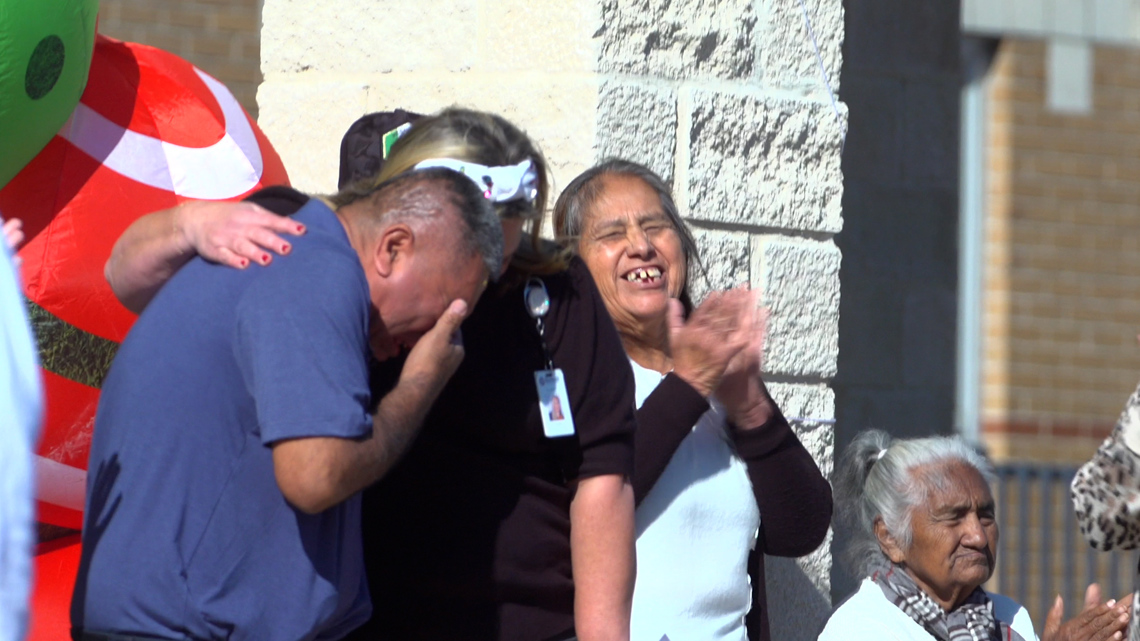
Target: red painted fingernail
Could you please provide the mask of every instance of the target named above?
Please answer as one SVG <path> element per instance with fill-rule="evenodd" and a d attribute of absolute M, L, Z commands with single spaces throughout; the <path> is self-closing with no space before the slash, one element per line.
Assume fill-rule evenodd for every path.
<path fill-rule="evenodd" d="M 271 257 L 267 254 L 263 254 L 262 257 L 262 262 L 265 263 L 269 262 L 270 258 Z"/>
<path fill-rule="evenodd" d="M 247 260 L 243 258 L 244 259 L 240 259 L 239 263 L 241 267 L 245 268 L 247 264 Z"/>
<path fill-rule="evenodd" d="M 286 253 L 290 250 L 290 246 L 287 244 L 283 244 L 282 247 L 282 253 Z"/>
<path fill-rule="evenodd" d="M 304 225 L 298 225 L 297 227 L 297 231 L 299 232 L 303 232 L 305 228 Z"/>

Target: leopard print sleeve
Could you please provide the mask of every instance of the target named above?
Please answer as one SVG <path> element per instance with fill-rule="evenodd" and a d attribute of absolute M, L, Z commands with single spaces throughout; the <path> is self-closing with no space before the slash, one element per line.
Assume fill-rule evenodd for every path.
<path fill-rule="evenodd" d="M 1130 549 L 1140 547 L 1140 456 L 1126 445 L 1126 438 L 1136 442 L 1134 435 L 1140 432 L 1140 386 L 1128 400 L 1123 413 L 1110 435 L 1099 448 L 1091 460 L 1080 468 L 1071 484 L 1071 496 L 1081 532 L 1093 547 L 1099 550 Z"/>

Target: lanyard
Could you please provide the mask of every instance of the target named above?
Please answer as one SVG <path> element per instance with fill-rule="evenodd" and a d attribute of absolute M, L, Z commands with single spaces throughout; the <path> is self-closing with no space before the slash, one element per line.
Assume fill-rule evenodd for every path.
<path fill-rule="evenodd" d="M 524 304 L 528 313 L 536 322 L 536 326 L 548 371 L 554 369 L 551 355 L 544 338 L 544 318 L 550 308 L 550 298 L 544 283 L 540 278 L 533 277 L 528 280 L 523 292 Z"/>
<path fill-rule="evenodd" d="M 538 412 L 542 422 L 544 435 L 558 443 L 577 443 L 563 439 L 576 433 L 563 371 L 555 368 L 550 351 L 544 337 L 544 319 L 549 311 L 551 302 L 549 294 L 544 283 L 540 278 L 533 277 L 528 280 L 523 292 L 524 304 L 528 313 L 535 321 L 545 360 L 545 368 L 534 372 L 538 404 Z M 564 478 L 572 478 L 568 473 L 569 467 L 562 465 Z M 560 455 L 563 460 L 567 457 Z"/>

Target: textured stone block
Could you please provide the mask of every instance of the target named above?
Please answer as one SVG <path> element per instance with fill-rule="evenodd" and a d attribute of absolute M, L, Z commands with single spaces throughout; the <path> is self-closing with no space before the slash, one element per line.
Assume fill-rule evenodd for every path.
<path fill-rule="evenodd" d="M 670 2 L 655 0 L 602 0 L 601 51 L 599 68 L 603 71 L 678 79 L 709 77 L 732 79 L 748 78 L 753 73 L 756 49 L 758 45 L 757 18 L 752 0 L 677 0 Z"/>
<path fill-rule="evenodd" d="M 835 394 L 831 388 L 823 384 L 815 384 L 767 383 L 769 392 L 801 440 L 812 454 L 824 475 L 830 477 L 832 469 L 832 453 L 833 439 L 831 435 L 835 409 Z"/>
<path fill-rule="evenodd" d="M 805 557 L 798 559 L 767 557 L 765 561 L 767 597 L 771 638 L 783 641 L 814 641 L 824 626 L 831 612 L 830 590 L 831 546 L 831 532 L 819 550 Z"/>
<path fill-rule="evenodd" d="M 540 70 L 548 73 L 568 71 L 593 72 L 597 65 L 597 48 L 593 36 L 600 26 L 597 0 L 560 0 L 556 2 L 535 2 L 531 0 L 496 0 L 481 3 L 478 23 L 486 27 L 477 30 L 479 50 L 472 69 L 492 71 L 509 70 Z M 467 31 L 475 33 L 475 29 L 469 27 Z"/>
<path fill-rule="evenodd" d="M 412 12 L 406 3 L 390 0 L 363 4 L 352 0 L 265 0 L 262 15 L 262 71 L 267 79 L 279 74 L 309 72 L 335 72 L 355 74 L 384 73 L 396 71 L 445 70 L 458 71 L 470 68 L 478 54 L 478 0 L 419 0 Z"/>
<path fill-rule="evenodd" d="M 768 10 L 764 36 L 759 43 L 763 81 L 766 86 L 801 89 L 826 96 L 828 89 L 820 69 L 821 60 L 832 93 L 838 94 L 839 89 L 844 31 L 844 11 L 841 3 L 828 0 L 772 0 L 764 4 Z M 810 32 L 805 17 L 805 9 L 811 25 Z"/>
<path fill-rule="evenodd" d="M 689 285 L 694 302 L 700 302 L 711 291 L 724 290 L 750 283 L 750 239 L 747 233 L 731 232 L 694 228 L 692 231 L 702 257 L 703 271 L 695 265 L 690 266 Z"/>
<path fill-rule="evenodd" d="M 668 182 L 672 182 L 677 128 L 677 101 L 675 93 L 670 89 L 632 85 L 618 81 L 606 81 L 601 87 L 597 114 L 596 155 L 598 160 L 613 156 L 644 164 L 657 173 Z"/>
<path fill-rule="evenodd" d="M 794 639 L 806 641 L 816 638 L 830 612 L 831 532 L 817 551 L 799 559 L 766 557 L 767 586 L 770 621 L 773 639 Z M 834 433 L 833 427 L 835 400 L 833 391 L 825 385 L 812 385 L 781 383 L 768 383 L 769 392 L 791 424 L 801 442 L 813 457 L 825 476 L 830 478 L 833 470 Z"/>
<path fill-rule="evenodd" d="M 835 375 L 838 344 L 840 251 L 831 242 L 799 241 L 777 236 L 756 236 L 752 242 L 752 284 L 762 292 L 764 304 L 769 308 L 768 335 L 764 351 L 764 368 L 766 372 L 785 375 L 830 377 Z"/>
<path fill-rule="evenodd" d="M 336 190 L 338 176 L 340 138 L 351 124 L 364 113 L 367 88 L 364 84 L 331 81 L 327 82 L 297 82 L 265 81 L 258 90 L 259 124 L 281 157 L 293 186 L 302 191 L 313 193 L 330 193 Z"/>
<path fill-rule="evenodd" d="M 692 94 L 689 139 L 689 166 L 685 200 L 689 205 L 688 215 L 693 218 L 734 224 L 832 232 L 841 229 L 842 175 L 840 169 L 841 134 L 839 124 L 829 104 L 780 98 L 697 90 Z"/>
<path fill-rule="evenodd" d="M 798 438 L 815 460 L 822 474 L 830 480 L 834 470 L 834 418 L 829 422 L 817 416 L 794 417 L 791 422 Z M 826 584 L 825 579 L 817 583 L 822 590 Z M 827 548 L 825 543 L 820 549 Z M 824 388 L 829 394 L 830 389 Z"/>

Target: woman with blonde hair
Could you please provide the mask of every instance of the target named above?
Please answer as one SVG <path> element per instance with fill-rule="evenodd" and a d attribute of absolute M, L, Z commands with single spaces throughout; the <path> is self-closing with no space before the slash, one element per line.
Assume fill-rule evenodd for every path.
<path fill-rule="evenodd" d="M 418 121 L 393 145 L 377 176 L 349 176 L 348 185 L 329 199 L 332 204 L 403 172 L 442 166 L 463 173 L 476 182 L 496 207 L 503 224 L 506 260 L 499 284 L 489 287 L 461 329 L 466 356 L 401 461 L 384 480 L 365 493 L 363 518 L 366 565 L 375 608 L 373 619 L 350 638 L 435 639 L 627 639 L 633 578 L 633 492 L 631 488 L 634 383 L 617 334 L 585 265 L 538 241 L 537 228 L 547 200 L 546 164 L 540 152 L 521 130 L 497 115 L 453 108 Z M 119 242 L 107 268 L 108 279 L 124 302 L 144 302 L 179 265 L 182 254 L 193 251 L 237 267 L 272 262 L 271 252 L 287 255 L 289 244 L 274 233 L 298 233 L 297 226 L 251 205 L 210 203 L 160 213 L 136 224 Z M 563 412 L 574 429 L 568 434 L 547 423 L 539 401 L 557 392 L 564 400 Z M 399 363 L 373 368 L 373 397 L 379 397 L 399 374 Z M 275 187 L 275 194 L 250 197 L 288 215 L 280 203 L 305 196 Z"/>

